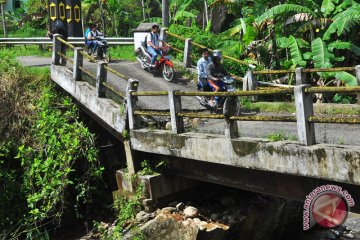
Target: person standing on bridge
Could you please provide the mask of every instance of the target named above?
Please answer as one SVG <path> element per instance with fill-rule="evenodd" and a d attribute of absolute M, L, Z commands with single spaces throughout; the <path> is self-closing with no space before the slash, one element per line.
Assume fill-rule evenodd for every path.
<path fill-rule="evenodd" d="M 157 58 L 157 56 L 162 54 L 162 53 L 159 46 L 159 42 L 162 42 L 163 46 L 167 44 L 160 38 L 159 34 L 160 28 L 159 26 L 155 24 L 155 25 L 152 26 L 151 31 L 151 32 L 146 35 L 147 50 L 151 55 L 152 56 L 151 61 L 151 67 L 156 67 L 155 62 Z"/>

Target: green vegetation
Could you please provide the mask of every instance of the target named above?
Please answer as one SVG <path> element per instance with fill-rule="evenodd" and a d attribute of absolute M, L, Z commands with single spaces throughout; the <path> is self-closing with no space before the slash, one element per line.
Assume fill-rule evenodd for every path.
<path fill-rule="evenodd" d="M 241 98 L 241 105 L 242 109 L 246 110 L 263 112 L 264 113 L 268 112 L 277 113 L 295 113 L 295 106 L 293 102 L 252 102 L 246 98 Z M 320 114 L 338 114 L 359 115 L 360 113 L 360 108 L 356 105 L 349 105 L 323 104 L 314 104 L 314 112 Z"/>
<path fill-rule="evenodd" d="M 44 28 L 41 29 L 32 27 L 29 23 L 26 23 L 25 25 L 18 29 L 14 30 L 8 32 L 8 37 L 18 37 L 16 38 L 25 37 L 45 37 L 47 32 L 48 31 Z"/>
<path fill-rule="evenodd" d="M 122 46 L 112 47 L 110 49 L 111 55 L 111 59 L 114 60 L 118 60 L 116 59 L 131 61 L 136 61 L 136 58 L 134 52 L 134 46 L 132 45 L 120 45 Z"/>
<path fill-rule="evenodd" d="M 29 46 L 14 46 L 6 48 L 2 48 L 0 51 L 0 59 L 14 59 L 15 57 L 22 56 L 35 56 L 50 57 L 51 55 L 51 49 L 47 50 L 49 51 L 44 50 L 44 51 L 39 49 L 39 46 L 33 45 Z"/>
<path fill-rule="evenodd" d="M 122 239 L 125 233 L 130 230 L 132 237 L 131 239 L 138 240 L 146 240 L 141 230 L 136 227 L 131 226 L 135 219 L 136 215 L 141 209 L 141 201 L 143 198 L 143 185 L 139 184 L 134 195 L 130 195 L 123 192 L 115 196 L 114 207 L 117 217 L 114 228 L 110 229 L 108 224 L 101 223 L 95 222 L 94 224 L 96 232 L 100 234 L 100 239 L 108 240 L 117 239 Z"/>
<path fill-rule="evenodd" d="M 286 136 L 286 134 L 282 132 L 278 133 L 275 133 L 269 134 L 267 138 L 268 138 L 269 141 L 273 142 L 287 140 L 293 141 L 297 141 L 297 137 L 293 135 Z"/>
<path fill-rule="evenodd" d="M 165 161 L 159 161 L 155 163 L 151 163 L 147 160 L 145 160 L 141 162 L 141 168 L 142 168 L 138 173 L 138 175 L 156 175 L 162 172 L 165 166 Z"/>
<path fill-rule="evenodd" d="M 94 141 L 95 136 L 79 121 L 77 109 L 70 98 L 54 91 L 54 85 L 48 81 L 49 68 L 23 68 L 12 59 L 0 59 L 0 102 L 2 111 L 0 113 L 0 135 L 4 137 L 0 138 L 0 184 L 2 193 L 0 197 L 0 238 L 19 238 L 40 239 L 47 236 L 49 231 L 59 226 L 63 213 L 75 208 L 81 216 L 81 205 L 92 201 L 90 191 L 93 189 L 95 180 L 99 178 L 103 169 L 99 164 Z"/>

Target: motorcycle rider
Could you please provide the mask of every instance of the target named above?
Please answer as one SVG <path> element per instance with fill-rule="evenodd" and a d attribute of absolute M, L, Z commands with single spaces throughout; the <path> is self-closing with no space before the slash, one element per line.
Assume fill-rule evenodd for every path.
<path fill-rule="evenodd" d="M 92 54 L 96 55 L 96 51 L 98 46 L 98 42 L 96 39 L 97 36 L 102 36 L 102 34 L 101 32 L 97 30 L 97 25 L 95 24 L 90 24 L 89 28 L 86 30 L 85 37 L 85 44 L 87 45 L 88 49 L 90 49 Z"/>
<path fill-rule="evenodd" d="M 146 38 L 147 44 L 147 50 L 151 55 L 152 56 L 150 66 L 152 67 L 156 67 L 155 62 L 157 58 L 157 56 L 162 54 L 162 53 L 159 46 L 159 42 L 162 42 L 163 45 L 166 45 L 166 42 L 161 39 L 158 33 L 159 33 L 160 27 L 156 24 L 152 26 L 151 31 L 151 32 L 147 34 Z"/>
<path fill-rule="evenodd" d="M 197 87 L 198 87 L 198 91 L 204 91 L 209 90 L 208 87 L 207 81 L 208 79 L 207 70 L 207 66 L 212 62 L 212 58 L 210 56 L 209 58 L 209 53 L 207 48 L 203 48 L 202 50 L 201 48 L 202 57 L 198 60 L 197 65 L 198 78 L 198 82 Z"/>
<path fill-rule="evenodd" d="M 212 91 L 217 92 L 221 90 L 225 90 L 225 85 L 221 80 L 221 78 L 226 76 L 230 76 L 230 74 L 226 71 L 221 63 L 222 55 L 220 50 L 214 50 L 213 55 L 212 61 L 207 67 L 207 74 L 208 80 L 207 82 Z M 218 97 L 214 97 L 212 96 L 209 102 L 210 106 L 214 107 L 215 106 L 217 105 Z"/>

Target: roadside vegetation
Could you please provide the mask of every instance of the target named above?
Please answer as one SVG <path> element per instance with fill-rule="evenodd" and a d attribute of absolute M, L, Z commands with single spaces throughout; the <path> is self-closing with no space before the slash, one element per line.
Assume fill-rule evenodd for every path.
<path fill-rule="evenodd" d="M 80 217 L 82 213 L 84 204 L 91 202 L 91 192 L 100 178 L 103 169 L 98 161 L 94 135 L 78 120 L 78 110 L 70 98 L 54 90 L 54 86 L 49 80 L 49 68 L 25 68 L 21 66 L 13 59 L 9 58 L 5 59 L 0 58 L 0 136 L 0 184 L 2 193 L 0 197 L 0 239 L 17 238 L 42 239 L 59 226 L 64 213 L 75 209 Z"/>

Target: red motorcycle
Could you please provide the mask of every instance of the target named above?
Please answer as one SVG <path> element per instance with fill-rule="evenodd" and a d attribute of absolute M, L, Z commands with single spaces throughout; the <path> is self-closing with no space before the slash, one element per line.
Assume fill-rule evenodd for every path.
<path fill-rule="evenodd" d="M 149 71 L 156 71 L 161 72 L 164 79 L 169 82 L 173 80 L 174 78 L 175 72 L 173 63 L 171 62 L 171 58 L 168 54 L 168 52 L 170 48 L 170 46 L 165 46 L 160 48 L 160 49 L 162 53 L 161 58 L 155 62 L 155 67 L 151 67 L 150 62 L 151 64 L 151 56 L 146 49 L 147 48 L 143 45 L 137 49 L 136 53 L 136 57 L 137 59 L 140 63 L 142 68 Z"/>

